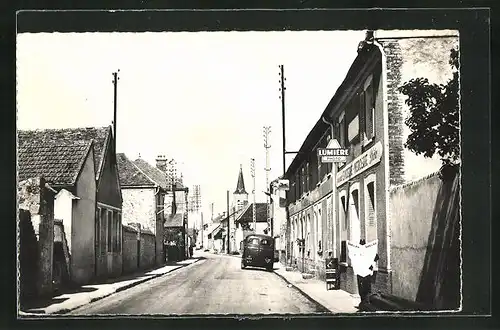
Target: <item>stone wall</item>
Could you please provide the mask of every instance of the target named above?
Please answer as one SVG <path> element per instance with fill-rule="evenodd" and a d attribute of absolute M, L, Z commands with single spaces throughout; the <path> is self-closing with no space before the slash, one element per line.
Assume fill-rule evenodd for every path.
<path fill-rule="evenodd" d="M 37 294 L 43 296 L 52 294 L 53 249 L 54 233 L 54 199 L 55 195 L 53 191 L 47 187 L 44 178 L 33 178 L 18 183 L 18 195 L 19 209 L 30 211 L 33 228 L 38 242 L 38 250 L 37 285 Z"/>

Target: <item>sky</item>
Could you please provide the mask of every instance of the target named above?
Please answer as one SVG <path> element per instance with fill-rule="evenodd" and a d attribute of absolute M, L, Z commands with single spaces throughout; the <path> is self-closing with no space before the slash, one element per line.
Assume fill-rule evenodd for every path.
<path fill-rule="evenodd" d="M 214 215 L 226 211 L 226 190 L 230 191 L 231 202 L 241 163 L 247 192 L 252 193 L 250 159 L 255 158 L 255 189 L 257 202 L 265 202 L 265 155 L 263 126 L 272 126 L 269 138 L 270 181 L 283 174 L 282 153 L 282 126 L 279 65 L 285 66 L 286 151 L 297 151 L 343 80 L 356 56 L 357 45 L 364 37 L 364 31 L 285 31 L 279 32 L 73 33 L 26 33 L 17 35 L 17 129 L 95 127 L 111 125 L 113 120 L 113 72 L 119 69 L 117 105 L 117 152 L 123 152 L 133 160 L 140 157 L 154 165 L 156 156 L 162 154 L 177 161 L 186 186 L 200 184 L 203 214 L 210 214 L 210 204 L 214 202 Z M 295 155 L 288 155 L 285 166 L 290 164 Z"/>

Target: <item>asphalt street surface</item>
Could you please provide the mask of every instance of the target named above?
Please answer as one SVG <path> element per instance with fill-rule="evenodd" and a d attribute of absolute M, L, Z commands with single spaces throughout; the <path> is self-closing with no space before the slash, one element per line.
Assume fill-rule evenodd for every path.
<path fill-rule="evenodd" d="M 189 315 L 212 314 L 298 314 L 327 313 L 324 309 L 304 296 L 297 290 L 289 285 L 276 274 L 264 270 L 248 268 L 241 270 L 239 257 L 212 254 L 196 251 L 195 256 L 201 256 L 205 258 L 191 265 L 181 268 L 162 276 L 81 307 L 73 311 L 68 315 Z"/>

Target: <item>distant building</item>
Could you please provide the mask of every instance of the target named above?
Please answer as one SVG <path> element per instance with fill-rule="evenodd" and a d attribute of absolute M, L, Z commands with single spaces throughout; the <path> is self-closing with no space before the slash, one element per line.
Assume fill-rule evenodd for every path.
<path fill-rule="evenodd" d="M 241 210 L 245 207 L 248 202 L 248 194 L 245 189 L 244 179 L 243 176 L 242 165 L 240 165 L 240 169 L 237 182 L 237 186 L 234 192 L 233 193 L 233 210 L 237 212 Z"/>
<path fill-rule="evenodd" d="M 243 210 L 237 214 L 235 219 L 234 234 L 233 244 L 235 251 L 240 251 L 242 242 L 246 236 L 252 233 L 262 234 L 266 233 L 264 231 L 268 228 L 267 215 L 267 203 L 256 203 L 255 207 L 256 209 L 256 228 L 253 228 L 253 204 L 247 204 Z"/>
<path fill-rule="evenodd" d="M 125 154 L 121 153 L 117 155 L 120 179 L 123 198 L 123 223 L 128 225 L 133 224 L 140 224 L 142 231 L 149 230 L 155 237 L 154 264 L 159 265 L 163 264 L 164 260 L 163 243 L 163 232 L 165 217 L 164 203 L 167 192 L 167 181 L 164 173 L 160 170 L 140 158 L 134 161 L 127 158 Z"/>

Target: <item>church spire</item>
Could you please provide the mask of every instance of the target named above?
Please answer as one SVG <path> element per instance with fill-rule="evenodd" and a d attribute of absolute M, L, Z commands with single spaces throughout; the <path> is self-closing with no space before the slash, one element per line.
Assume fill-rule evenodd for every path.
<path fill-rule="evenodd" d="M 237 185 L 236 189 L 234 193 L 235 194 L 247 194 L 247 191 L 246 193 L 244 182 L 242 169 L 242 165 L 240 163 L 240 168 Z"/>

